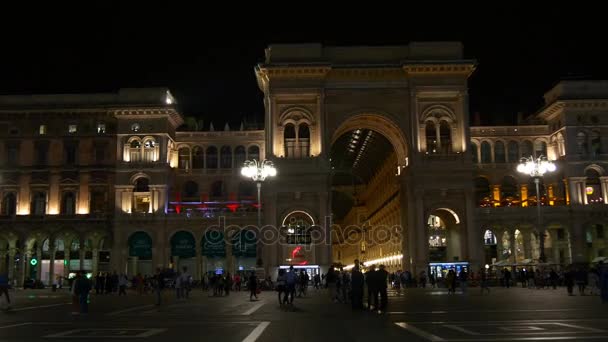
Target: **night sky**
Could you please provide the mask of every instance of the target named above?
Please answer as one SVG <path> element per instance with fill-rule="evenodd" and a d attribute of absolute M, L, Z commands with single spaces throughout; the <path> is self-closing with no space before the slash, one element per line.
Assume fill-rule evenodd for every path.
<path fill-rule="evenodd" d="M 554 6 L 540 11 L 509 1 L 510 8 L 476 9 L 469 5 L 451 8 L 441 14 L 427 9 L 406 8 L 353 8 L 353 13 L 331 11 L 325 6 L 307 11 L 289 12 L 289 16 L 282 18 L 268 10 L 265 3 L 236 11 L 236 2 L 232 3 L 233 9 L 228 11 L 204 7 L 196 9 L 170 3 L 147 2 L 145 7 L 131 8 L 110 4 L 80 9 L 78 14 L 55 8 L 10 12 L 4 11 L 2 51 L 0 55 L 0 94 L 107 92 L 127 87 L 168 86 L 177 98 L 184 115 L 198 117 L 221 128 L 226 118 L 235 126 L 244 116 L 250 122 L 263 119 L 262 97 L 254 78 L 253 66 L 262 60 L 265 46 L 272 43 L 320 42 L 327 45 L 368 45 L 405 44 L 414 40 L 459 40 L 465 44 L 466 57 L 478 59 L 478 69 L 470 80 L 471 112 L 480 112 L 484 124 L 513 123 L 518 111 L 531 114 L 541 106 L 543 93 L 561 79 L 608 78 L 607 53 L 601 45 L 606 43 L 608 27 L 598 8 L 576 8 Z"/>

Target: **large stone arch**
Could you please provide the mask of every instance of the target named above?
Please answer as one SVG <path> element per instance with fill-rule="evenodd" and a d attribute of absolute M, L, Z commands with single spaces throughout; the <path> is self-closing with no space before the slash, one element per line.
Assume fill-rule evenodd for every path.
<path fill-rule="evenodd" d="M 403 130 L 393 118 L 389 114 L 376 111 L 365 111 L 351 114 L 344 117 L 342 121 L 337 124 L 335 129 L 331 133 L 331 145 L 342 135 L 355 129 L 364 128 L 370 129 L 384 135 L 392 145 L 396 153 L 399 166 L 407 166 L 407 159 L 409 155 L 409 143 Z"/>

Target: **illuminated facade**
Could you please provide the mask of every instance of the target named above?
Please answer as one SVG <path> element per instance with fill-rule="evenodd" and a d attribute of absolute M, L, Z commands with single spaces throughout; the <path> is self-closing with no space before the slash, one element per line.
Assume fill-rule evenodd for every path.
<path fill-rule="evenodd" d="M 386 264 L 392 269 L 425 270 L 430 262 L 467 261 L 475 267 L 504 260 L 513 263 L 539 258 L 539 244 L 534 183 L 514 170 L 520 157 L 545 155 L 557 164 L 557 171 L 542 178 L 541 195 L 546 254 L 550 262 L 560 264 L 592 260 L 606 255 L 605 225 L 608 200 L 608 140 L 608 82 L 563 81 L 545 95 L 546 105 L 529 121 L 513 126 L 469 127 L 467 79 L 474 70 L 474 61 L 464 60 L 460 43 L 414 43 L 398 47 L 324 47 L 320 45 L 273 45 L 266 50 L 266 59 L 254 69 L 266 108 L 264 129 L 187 129 L 177 101 L 167 89 L 124 89 L 112 94 L 20 96 L 0 96 L 0 212 L 0 268 L 19 282 L 32 276 L 47 282 L 74 269 L 151 274 L 156 267 L 187 266 L 198 279 L 203 273 L 220 269 L 232 272 L 259 267 L 270 273 L 283 264 L 319 265 L 323 271 L 333 262 L 349 265 L 356 259 Z M 273 159 L 279 175 L 262 186 L 263 223 L 278 228 L 280 240 L 264 243 L 246 233 L 257 221 L 256 184 L 241 176 L 239 168 L 246 159 Z M 348 193 L 353 203 L 339 218 L 333 205 Z M 355 183 L 339 183 L 339 178 L 350 172 Z M 376 239 L 381 227 L 389 233 L 387 239 Z"/>

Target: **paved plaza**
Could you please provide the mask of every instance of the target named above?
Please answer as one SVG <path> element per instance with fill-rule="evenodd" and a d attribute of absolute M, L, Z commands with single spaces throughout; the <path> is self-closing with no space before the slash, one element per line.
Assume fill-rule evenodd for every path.
<path fill-rule="evenodd" d="M 475 287 L 466 294 L 448 295 L 445 289 L 408 289 L 400 294 L 390 292 L 388 313 L 353 312 L 347 304 L 330 303 L 327 292 L 310 290 L 306 298 L 297 298 L 293 309 L 287 310 L 279 307 L 275 292 L 262 292 L 259 301 L 251 302 L 245 292 L 232 292 L 229 297 L 210 297 L 200 290 L 192 292 L 190 300 L 178 301 L 169 290 L 164 295 L 164 303 L 159 307 L 153 306 L 153 295 L 139 296 L 130 292 L 126 297 L 93 295 L 88 316 L 72 316 L 68 292 L 41 290 L 22 290 L 12 293 L 14 301 L 13 310 L 0 315 L 0 341 L 41 341 L 68 340 L 122 341 L 128 339 L 151 341 L 289 341 L 472 341 L 589 340 L 608 339 L 608 305 L 602 305 L 598 296 L 567 296 L 565 289 L 551 290 L 507 289 L 493 288 L 491 294 L 482 296 Z"/>

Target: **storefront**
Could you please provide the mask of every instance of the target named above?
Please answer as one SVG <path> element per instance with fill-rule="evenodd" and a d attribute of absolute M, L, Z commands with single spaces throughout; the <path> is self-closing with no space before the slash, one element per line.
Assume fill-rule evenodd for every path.
<path fill-rule="evenodd" d="M 190 232 L 184 231 L 178 231 L 171 237 L 171 254 L 176 271 L 181 272 L 185 266 L 190 274 L 194 274 L 196 269 L 196 255 L 195 238 Z"/>
<path fill-rule="evenodd" d="M 143 276 L 148 275 L 154 275 L 154 270 L 152 262 L 152 239 L 147 233 L 140 231 L 131 235 L 128 242 L 129 246 L 129 261 L 126 266 L 128 276 L 133 276 L 139 274 Z"/>
<path fill-rule="evenodd" d="M 205 233 L 202 242 L 202 253 L 205 258 L 203 266 L 203 271 L 208 274 L 222 274 L 226 272 L 228 265 L 226 261 L 226 245 L 223 232 L 215 230 L 210 230 Z"/>
<path fill-rule="evenodd" d="M 454 270 L 457 276 L 463 268 L 469 274 L 469 262 L 450 262 L 442 263 L 438 262 L 436 263 L 430 263 L 428 273 L 430 275 L 434 275 L 436 279 L 445 278 L 447 274 L 450 270 Z"/>
<path fill-rule="evenodd" d="M 257 237 L 254 231 L 248 230 L 242 230 L 234 235 L 232 239 L 232 254 L 235 259 L 235 271 L 238 273 L 242 273 L 255 270 L 257 262 Z"/>

